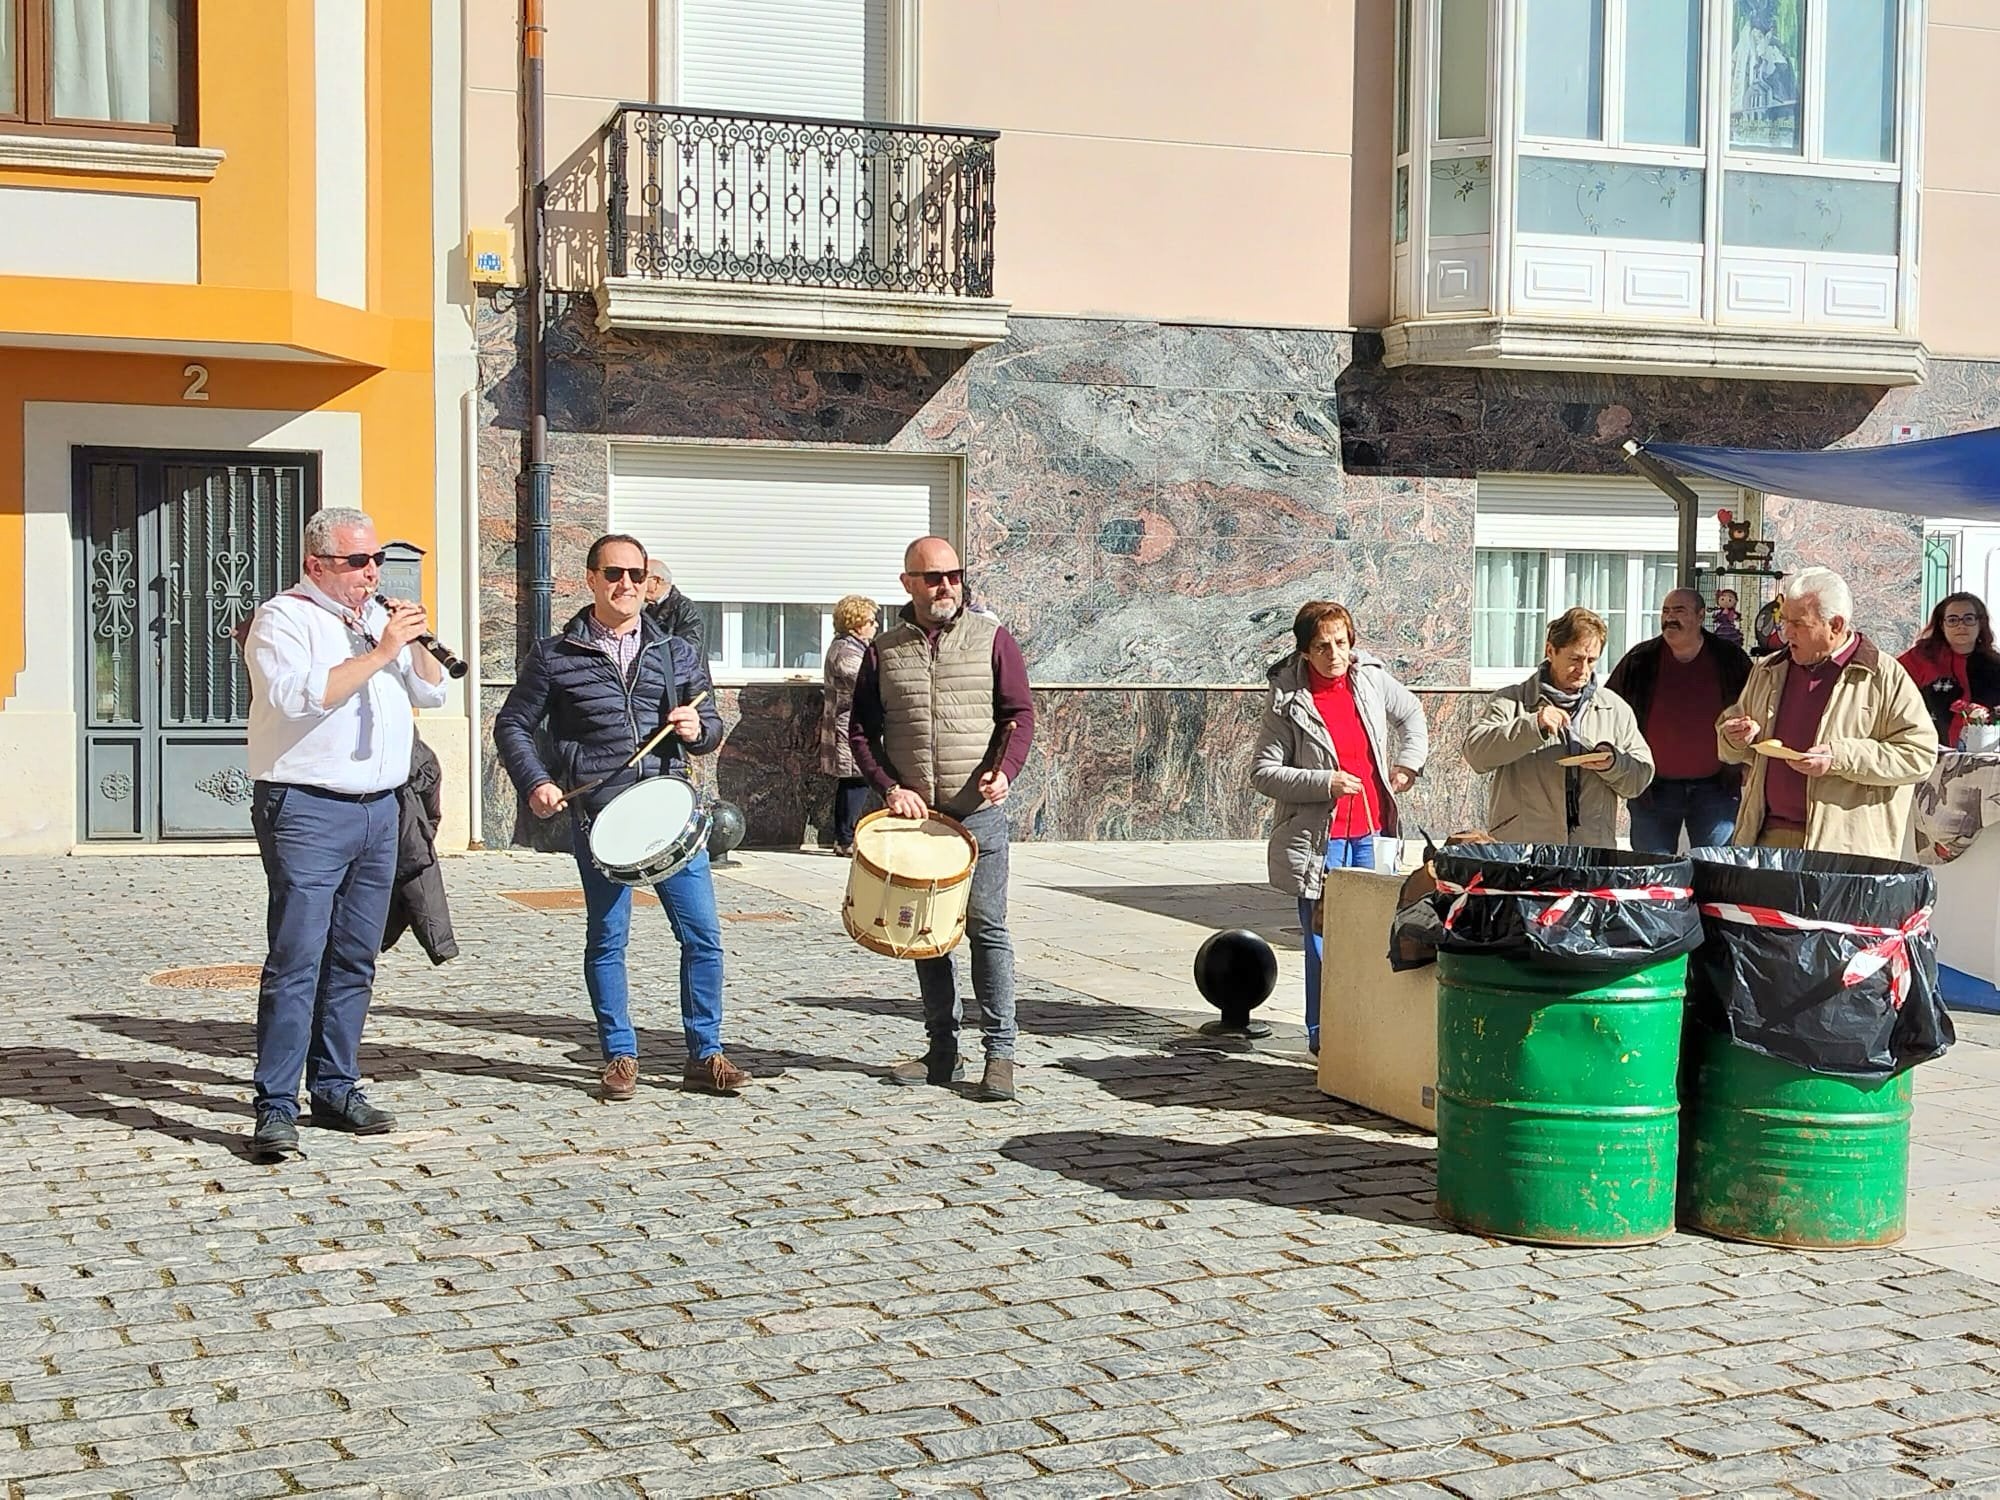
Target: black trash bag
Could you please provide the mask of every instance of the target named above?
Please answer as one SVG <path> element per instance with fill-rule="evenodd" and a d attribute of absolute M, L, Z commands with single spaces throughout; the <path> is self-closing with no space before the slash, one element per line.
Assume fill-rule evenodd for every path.
<path fill-rule="evenodd" d="M 1435 866 L 1441 889 L 1429 898 L 1439 921 L 1433 942 L 1438 952 L 1513 959 L 1575 971 L 1616 970 L 1647 966 L 1696 950 L 1702 940 L 1702 924 L 1690 895 L 1630 900 L 1578 897 L 1563 904 L 1560 893 L 1603 890 L 1690 890 L 1691 874 L 1687 860 L 1621 850 L 1558 845 L 1488 844 L 1440 851 Z M 1454 889 L 1476 885 L 1479 893 L 1461 899 Z"/>
<path fill-rule="evenodd" d="M 1931 871 L 1899 861 L 1813 851 L 1731 846 L 1692 850 L 1693 882 L 1704 915 L 1705 939 L 1689 965 L 1689 1001 L 1698 1022 L 1753 1050 L 1813 1072 L 1860 1079 L 1881 1079 L 1942 1054 L 1956 1039 L 1938 982 L 1935 940 L 1927 930 L 1904 940 L 1908 964 L 1866 961 L 1867 973 L 1848 983 L 1849 964 L 1884 941 L 1878 937 L 1730 920 L 1712 907 L 1755 908 L 1817 922 L 1895 929 L 1936 900 Z"/>

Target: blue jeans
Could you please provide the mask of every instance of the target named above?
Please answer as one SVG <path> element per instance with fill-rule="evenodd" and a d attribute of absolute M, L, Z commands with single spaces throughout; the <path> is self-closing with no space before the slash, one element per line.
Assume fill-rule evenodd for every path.
<path fill-rule="evenodd" d="M 300 1076 L 310 1097 L 337 1109 L 359 1082 L 358 1047 L 370 1000 L 376 959 L 384 934 L 395 872 L 399 829 L 399 803 L 393 791 L 362 803 L 302 787 L 260 782 L 253 787 L 252 821 L 267 879 L 267 954 L 260 981 L 256 1035 L 255 1108 L 297 1119 Z"/>
<path fill-rule="evenodd" d="M 1689 849 L 1729 843 L 1738 811 L 1740 790 L 1733 778 L 1716 777 L 1700 779 L 1657 779 L 1638 797 L 1630 800 L 1631 840 L 1634 851 L 1674 855 L 1678 853 L 1684 825 Z"/>
<path fill-rule="evenodd" d="M 983 1047 L 988 1058 L 1013 1059 L 1017 1040 L 1013 947 L 1007 925 L 1009 850 L 1005 805 L 984 807 L 960 819 L 980 849 L 968 897 L 966 940 L 970 948 L 971 985 L 980 1010 Z M 953 954 L 915 962 L 931 1052 L 939 1054 L 956 1051 L 961 1016 Z"/>
<path fill-rule="evenodd" d="M 1298 903 L 1304 943 L 1305 967 L 1305 1020 L 1309 1049 L 1317 1054 L 1319 1043 L 1320 1013 L 1320 990 L 1323 937 L 1314 920 L 1316 902 L 1301 897 Z M 1355 868 L 1374 869 L 1375 834 L 1349 839 L 1328 839 L 1324 863 L 1324 869 Z"/>
<path fill-rule="evenodd" d="M 653 886 L 680 949 L 679 980 L 681 1013 L 688 1061 L 694 1062 L 722 1052 L 723 949 L 708 853 L 703 849 L 687 866 Z M 590 859 L 585 819 L 574 819 L 574 850 L 585 894 L 587 917 L 584 976 L 595 1016 L 603 1059 L 639 1055 L 631 1016 L 626 960 L 633 888 L 609 880 Z"/>

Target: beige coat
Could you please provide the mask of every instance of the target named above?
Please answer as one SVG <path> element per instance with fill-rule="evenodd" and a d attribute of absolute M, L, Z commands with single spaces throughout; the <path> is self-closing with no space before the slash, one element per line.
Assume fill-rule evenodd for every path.
<path fill-rule="evenodd" d="M 1566 827 L 1565 768 L 1557 763 L 1566 753 L 1563 739 L 1545 737 L 1533 718 L 1541 705 L 1538 674 L 1493 694 L 1465 742 L 1463 756 L 1474 772 L 1492 775 L 1485 828 L 1499 842 L 1616 847 L 1619 803 L 1644 791 L 1654 777 L 1654 761 L 1631 708 L 1617 694 L 1600 685 L 1574 728 L 1585 746 L 1611 745 L 1613 762 L 1605 772 L 1582 771 L 1578 827 Z"/>
<path fill-rule="evenodd" d="M 1833 752 L 1829 774 L 1808 779 L 1806 849 L 1901 860 L 1915 784 L 1929 774 L 1937 758 L 1937 735 L 1920 691 L 1900 664 L 1864 636 L 1831 689 L 1817 739 Z M 1718 750 L 1724 762 L 1748 765 L 1733 842 L 1753 844 L 1764 824 L 1767 757 L 1729 742 L 1719 727 L 1728 717 L 1745 716 L 1757 722 L 1759 738 L 1771 736 L 1791 659 L 1786 652 L 1756 662 L 1737 702 L 1724 709 L 1717 721 Z"/>

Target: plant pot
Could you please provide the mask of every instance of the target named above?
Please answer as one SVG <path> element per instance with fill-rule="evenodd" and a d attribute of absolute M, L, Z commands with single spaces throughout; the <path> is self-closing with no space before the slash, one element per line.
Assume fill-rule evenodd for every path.
<path fill-rule="evenodd" d="M 2000 724 L 1968 724 L 1963 727 L 1960 748 L 1968 753 L 2000 753 Z"/>

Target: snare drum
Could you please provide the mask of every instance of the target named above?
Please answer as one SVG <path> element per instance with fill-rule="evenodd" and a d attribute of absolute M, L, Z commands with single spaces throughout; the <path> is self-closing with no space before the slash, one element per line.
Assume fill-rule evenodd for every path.
<path fill-rule="evenodd" d="M 928 959 L 949 953 L 963 937 L 978 846 L 973 837 L 957 820 L 935 812 L 922 819 L 908 819 L 882 808 L 863 817 L 857 826 L 843 915 L 844 927 L 857 942 L 877 953 L 900 959 Z"/>
<path fill-rule="evenodd" d="M 670 775 L 646 779 L 620 792 L 595 815 L 589 827 L 588 846 L 592 861 L 608 879 L 626 886 L 642 887 L 654 885 L 685 867 L 706 847 L 713 817 L 707 800 L 686 781 Z"/>

